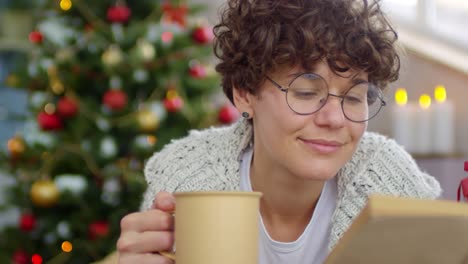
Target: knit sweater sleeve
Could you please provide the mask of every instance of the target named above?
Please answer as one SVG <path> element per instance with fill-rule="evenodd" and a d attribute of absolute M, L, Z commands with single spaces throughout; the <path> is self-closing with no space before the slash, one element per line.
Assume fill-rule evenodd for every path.
<path fill-rule="evenodd" d="M 202 130 L 192 130 L 187 137 L 173 141 L 165 146 L 161 151 L 156 153 L 147 161 L 144 171 L 147 187 L 140 210 L 146 210 L 150 208 L 157 193 L 161 191 L 173 192 L 182 191 L 235 190 L 238 185 L 238 171 L 237 150 L 241 144 L 239 142 L 246 127 L 240 123 L 231 126 L 223 127 L 210 128 Z"/>
<path fill-rule="evenodd" d="M 182 170 L 184 171 L 195 164 L 184 164 L 179 161 L 187 158 L 185 157 L 193 150 L 195 150 L 195 146 L 191 146 L 186 138 L 182 139 L 174 140 L 158 152 L 154 153 L 145 164 L 144 172 L 147 188 L 144 194 L 142 203 L 139 210 L 148 210 L 151 206 L 155 197 L 158 192 L 163 191 L 173 192 L 177 188 L 178 182 L 171 178 L 171 175 L 175 172 Z"/>
<path fill-rule="evenodd" d="M 387 139 L 382 136 L 377 136 L 382 143 L 380 147 L 373 156 L 369 164 L 368 172 L 370 178 L 382 184 L 382 189 L 387 193 L 392 195 L 410 197 L 425 199 L 435 199 L 440 197 L 442 191 L 439 182 L 433 177 L 421 170 L 410 154 L 406 151 L 392 139 Z"/>
<path fill-rule="evenodd" d="M 440 196 L 441 190 L 439 183 L 436 179 L 420 169 L 414 159 L 399 145 L 393 140 L 372 132 L 368 132 L 362 139 L 362 141 L 351 161 L 343 168 L 340 183 L 341 190 L 347 195 L 360 196 L 367 198 L 367 195 L 374 193 L 426 199 L 434 199 Z"/>
<path fill-rule="evenodd" d="M 214 156 L 210 154 L 213 145 L 207 136 L 214 133 L 208 130 L 203 132 L 192 130 L 188 136 L 181 139 L 174 140 L 165 146 L 161 151 L 154 153 L 145 166 L 144 173 L 147 184 L 147 186 L 140 209 L 145 210 L 150 208 L 157 193 L 161 191 L 165 191 L 169 192 L 195 190 L 199 186 L 209 186 L 210 182 L 202 183 L 204 177 L 194 177 L 194 175 L 204 175 L 208 177 L 214 173 L 206 170 L 213 170 L 213 160 Z M 188 185 L 193 187 L 191 188 L 184 187 Z M 216 184 L 213 180 L 211 184 Z"/>

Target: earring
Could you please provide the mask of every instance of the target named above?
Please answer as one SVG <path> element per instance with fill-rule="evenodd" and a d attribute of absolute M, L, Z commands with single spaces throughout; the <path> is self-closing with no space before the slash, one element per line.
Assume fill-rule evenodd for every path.
<path fill-rule="evenodd" d="M 248 112 L 242 112 L 242 117 L 246 119 L 248 119 L 250 116 Z"/>

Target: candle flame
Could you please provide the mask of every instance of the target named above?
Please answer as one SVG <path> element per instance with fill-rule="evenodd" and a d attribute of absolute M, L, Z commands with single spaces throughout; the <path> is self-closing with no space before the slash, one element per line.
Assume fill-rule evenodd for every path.
<path fill-rule="evenodd" d="M 428 109 L 430 107 L 431 103 L 431 97 L 429 95 L 425 94 L 424 94 L 420 96 L 419 100 L 419 104 L 422 109 Z"/>
<path fill-rule="evenodd" d="M 434 95 L 435 99 L 438 103 L 442 103 L 446 101 L 447 96 L 445 87 L 442 85 L 438 85 L 435 89 L 434 91 Z"/>
<path fill-rule="evenodd" d="M 395 100 L 396 104 L 401 105 L 406 105 L 408 100 L 408 96 L 406 90 L 404 88 L 400 88 L 396 90 L 395 95 Z"/>

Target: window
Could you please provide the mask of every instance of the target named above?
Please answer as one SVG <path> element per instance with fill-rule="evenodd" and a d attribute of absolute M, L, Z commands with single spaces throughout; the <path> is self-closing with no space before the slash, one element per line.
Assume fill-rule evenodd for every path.
<path fill-rule="evenodd" d="M 21 89 L 15 89 L 5 86 L 5 80 L 7 76 L 16 66 L 17 61 L 22 60 L 22 54 L 17 52 L 0 50 L 0 148 L 5 149 L 7 140 L 23 129 L 23 121 L 11 117 L 14 116 L 21 116 L 26 112 L 27 97 L 25 90 Z"/>
<path fill-rule="evenodd" d="M 383 8 L 389 15 L 391 20 L 398 26 L 408 27 L 409 28 L 425 34 L 468 52 L 468 0 L 383 0 Z"/>

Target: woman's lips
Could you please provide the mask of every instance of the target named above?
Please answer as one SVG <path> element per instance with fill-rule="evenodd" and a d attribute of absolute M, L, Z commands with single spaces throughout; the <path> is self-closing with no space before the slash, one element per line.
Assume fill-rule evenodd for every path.
<path fill-rule="evenodd" d="M 324 154 L 328 154 L 333 153 L 339 150 L 343 145 L 344 144 L 337 141 L 323 140 L 321 139 L 313 140 L 299 139 L 304 143 L 310 148 L 317 152 Z"/>

